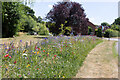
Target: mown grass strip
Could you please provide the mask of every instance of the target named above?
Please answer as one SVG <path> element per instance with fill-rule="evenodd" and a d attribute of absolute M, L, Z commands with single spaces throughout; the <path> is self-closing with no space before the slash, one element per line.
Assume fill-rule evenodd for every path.
<path fill-rule="evenodd" d="M 118 53 L 116 47 L 117 40 L 116 42 L 115 40 L 112 46 L 112 50 L 113 54 L 114 57 L 118 57 Z"/>

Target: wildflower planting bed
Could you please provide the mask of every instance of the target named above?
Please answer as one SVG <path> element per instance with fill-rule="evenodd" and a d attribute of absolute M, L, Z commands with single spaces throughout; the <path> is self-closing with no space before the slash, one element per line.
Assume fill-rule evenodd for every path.
<path fill-rule="evenodd" d="M 14 46 L 14 42 L 10 42 L 12 43 L 8 46 L 4 44 L 2 46 L 2 67 L 1 65 L 2 71 L 2 77 L 5 78 L 65 78 L 71 78 L 76 75 L 77 72 L 85 59 L 87 55 L 90 51 L 92 49 L 98 44 L 101 42 L 102 42 L 102 40 L 95 37 L 87 36 L 89 37 L 80 37 L 76 36 L 72 37 L 65 37 L 59 36 L 57 37 L 52 37 L 46 38 L 41 42 L 33 43 L 32 42 L 30 46 L 24 45 L 24 47 L 21 47 L 22 43 L 23 45 L 22 39 L 19 43 L 19 46 L 17 47 Z"/>

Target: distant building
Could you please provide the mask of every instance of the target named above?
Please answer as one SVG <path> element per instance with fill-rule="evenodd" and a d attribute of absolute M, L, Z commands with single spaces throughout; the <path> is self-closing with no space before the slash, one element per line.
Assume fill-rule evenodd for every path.
<path fill-rule="evenodd" d="M 88 28 L 87 27 L 83 30 L 82 28 L 82 30 L 78 28 L 72 27 L 74 28 L 70 27 L 72 28 L 72 32 L 70 33 L 72 33 L 76 32 L 78 36 L 79 34 L 83 35 L 87 35 L 88 33 Z M 92 35 L 96 34 L 95 33 L 96 26 L 91 22 L 90 22 L 88 19 L 86 23 L 88 27 L 89 25 L 92 29 L 94 31 L 90 34 Z M 86 29 L 87 29 L 87 30 L 86 31 Z"/>
<path fill-rule="evenodd" d="M 96 34 L 95 33 L 96 26 L 91 22 L 88 20 L 87 22 L 88 26 L 90 26 L 91 27 L 93 31 L 92 35 Z"/>

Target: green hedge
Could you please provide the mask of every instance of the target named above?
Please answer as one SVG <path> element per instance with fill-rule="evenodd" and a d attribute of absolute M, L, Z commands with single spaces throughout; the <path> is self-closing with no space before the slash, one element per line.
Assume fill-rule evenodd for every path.
<path fill-rule="evenodd" d="M 102 29 L 100 28 L 98 28 L 97 33 L 97 37 L 102 37 Z"/>
<path fill-rule="evenodd" d="M 118 31 L 116 30 L 111 29 L 107 29 L 104 34 L 104 37 L 109 37 L 107 38 L 114 37 L 118 37 Z M 119 35 L 120 37 L 120 32 Z"/>

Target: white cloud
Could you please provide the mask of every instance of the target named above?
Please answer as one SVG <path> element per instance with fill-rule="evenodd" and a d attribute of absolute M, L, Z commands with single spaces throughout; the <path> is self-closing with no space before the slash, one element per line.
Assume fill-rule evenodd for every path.
<path fill-rule="evenodd" d="M 54 6 L 52 5 L 48 5 L 49 8 L 52 8 Z"/>

